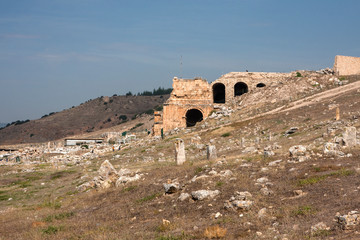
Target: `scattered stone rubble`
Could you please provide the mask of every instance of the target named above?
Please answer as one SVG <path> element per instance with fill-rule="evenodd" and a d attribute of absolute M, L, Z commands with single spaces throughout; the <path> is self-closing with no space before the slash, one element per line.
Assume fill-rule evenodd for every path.
<path fill-rule="evenodd" d="M 342 132 L 342 137 L 338 136 L 334 136 L 334 142 L 328 142 L 324 144 L 323 151 L 325 155 L 331 156 L 335 156 L 344 157 L 345 153 L 341 151 L 341 150 L 345 148 L 349 148 L 353 147 L 357 145 L 357 131 L 355 127 L 345 127 L 343 134 Z M 334 130 L 330 131 L 334 133 Z"/>
<path fill-rule="evenodd" d="M 321 69 L 315 72 L 328 75 L 334 75 L 335 73 L 333 69 L 329 68 L 324 68 L 326 69 Z"/>
<path fill-rule="evenodd" d="M 350 230 L 354 228 L 356 226 L 360 224 L 360 215 L 358 211 L 350 211 L 348 214 L 344 215 L 340 215 L 340 213 L 337 213 L 335 217 L 335 220 L 337 224 L 341 229 L 346 230 Z"/>
<path fill-rule="evenodd" d="M 120 171 L 116 171 L 116 170 L 111 163 L 107 160 L 105 160 L 101 165 L 98 171 L 99 175 L 94 177 L 91 181 L 84 183 L 77 187 L 78 192 L 79 191 L 84 191 L 91 188 L 100 188 L 104 189 L 109 188 L 115 185 L 117 187 L 121 186 L 129 182 L 140 180 L 142 175 L 137 173 L 133 176 L 128 176 L 132 174 L 132 172 L 126 169 L 121 169 Z"/>
<path fill-rule="evenodd" d="M 229 200 L 225 201 L 224 206 L 225 209 L 238 210 L 249 210 L 253 204 L 254 202 L 249 199 L 252 197 L 252 194 L 247 191 L 243 191 L 245 192 L 235 192 L 234 196 L 232 196 Z"/>
<path fill-rule="evenodd" d="M 307 150 L 305 146 L 301 145 L 296 145 L 289 148 L 289 150 L 290 156 L 292 161 L 299 162 L 304 162 L 307 158 L 308 160 L 307 152 L 306 152 Z"/>
<path fill-rule="evenodd" d="M 318 234 L 322 234 L 320 233 L 324 231 L 328 231 L 330 230 L 330 226 L 329 228 L 324 222 L 320 222 L 312 226 L 311 227 L 311 235 L 316 236 Z"/>
<path fill-rule="evenodd" d="M 222 119 L 224 117 L 229 117 L 233 112 L 233 111 L 230 106 L 214 106 L 214 108 L 218 111 L 213 111 L 212 114 L 207 118 L 212 119 Z"/>

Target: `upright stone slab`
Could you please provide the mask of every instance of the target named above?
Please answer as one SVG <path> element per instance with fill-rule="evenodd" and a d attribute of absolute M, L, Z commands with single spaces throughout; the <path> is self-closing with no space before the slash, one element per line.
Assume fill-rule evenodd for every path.
<path fill-rule="evenodd" d="M 215 145 L 207 145 L 207 159 L 209 160 L 213 160 L 217 159 L 217 154 Z"/>
<path fill-rule="evenodd" d="M 340 110 L 338 106 L 336 109 L 336 119 L 335 117 L 336 121 L 338 121 L 340 120 Z"/>
<path fill-rule="evenodd" d="M 241 146 L 242 148 L 245 147 L 245 138 L 242 137 L 241 140 Z"/>
<path fill-rule="evenodd" d="M 347 127 L 346 126 L 345 131 L 343 134 L 343 140 L 345 144 L 346 145 L 344 146 L 351 147 L 355 146 L 357 142 L 356 135 L 356 128 L 354 127 Z"/>
<path fill-rule="evenodd" d="M 179 138 L 178 137 L 175 141 L 175 159 L 177 163 L 177 165 L 181 165 L 186 161 L 185 152 L 185 145 L 183 140 Z"/>

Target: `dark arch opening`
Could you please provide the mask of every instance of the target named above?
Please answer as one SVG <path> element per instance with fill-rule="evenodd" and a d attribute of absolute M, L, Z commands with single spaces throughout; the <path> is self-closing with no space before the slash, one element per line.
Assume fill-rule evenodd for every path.
<path fill-rule="evenodd" d="M 201 122 L 203 119 L 203 115 L 200 110 L 195 109 L 191 109 L 186 112 L 186 126 L 189 127 L 195 126 L 197 122 Z"/>
<path fill-rule="evenodd" d="M 217 83 L 213 85 L 213 102 L 216 103 L 225 103 L 225 85 L 221 83 Z"/>
<path fill-rule="evenodd" d="M 267 86 L 263 83 L 259 83 L 255 86 L 258 88 L 261 88 Z"/>
<path fill-rule="evenodd" d="M 242 82 L 239 82 L 235 84 L 234 89 L 234 94 L 235 96 L 239 96 L 243 94 L 248 92 L 248 88 L 247 84 L 246 84 Z"/>

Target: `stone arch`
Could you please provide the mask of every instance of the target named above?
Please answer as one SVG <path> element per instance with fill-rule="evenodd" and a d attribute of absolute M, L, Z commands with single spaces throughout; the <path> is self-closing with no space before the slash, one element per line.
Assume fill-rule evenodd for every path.
<path fill-rule="evenodd" d="M 260 84 L 259 82 L 256 86 L 257 88 L 261 88 L 266 86 L 266 84 L 260 82 Z"/>
<path fill-rule="evenodd" d="M 239 82 L 235 84 L 234 87 L 234 96 L 239 96 L 243 94 L 248 92 L 248 87 L 246 83 L 242 82 Z"/>
<path fill-rule="evenodd" d="M 197 122 L 201 122 L 203 119 L 203 114 L 200 110 L 195 108 L 188 109 L 185 115 L 186 123 L 186 127 L 190 127 L 195 126 Z"/>
<path fill-rule="evenodd" d="M 213 102 L 216 103 L 225 103 L 225 85 L 221 83 L 217 83 L 212 86 L 213 93 Z"/>

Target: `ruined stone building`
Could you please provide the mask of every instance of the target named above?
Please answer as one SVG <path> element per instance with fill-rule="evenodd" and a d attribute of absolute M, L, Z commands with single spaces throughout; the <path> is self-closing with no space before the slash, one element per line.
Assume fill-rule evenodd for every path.
<path fill-rule="evenodd" d="M 165 133 L 166 132 L 177 127 L 190 127 L 201 121 L 208 116 L 215 108 L 221 105 L 233 106 L 241 99 L 242 95 L 259 88 L 263 88 L 273 82 L 285 81 L 296 73 L 249 72 L 232 72 L 222 76 L 210 84 L 205 80 L 200 78 L 190 79 L 182 79 L 175 77 L 173 80 L 173 90 L 169 98 L 163 107 L 163 112 L 155 112 L 153 133 L 160 136 L 162 128 Z M 360 74 L 360 58 L 341 56 L 335 56 L 334 72 L 339 75 L 345 75 Z"/>

